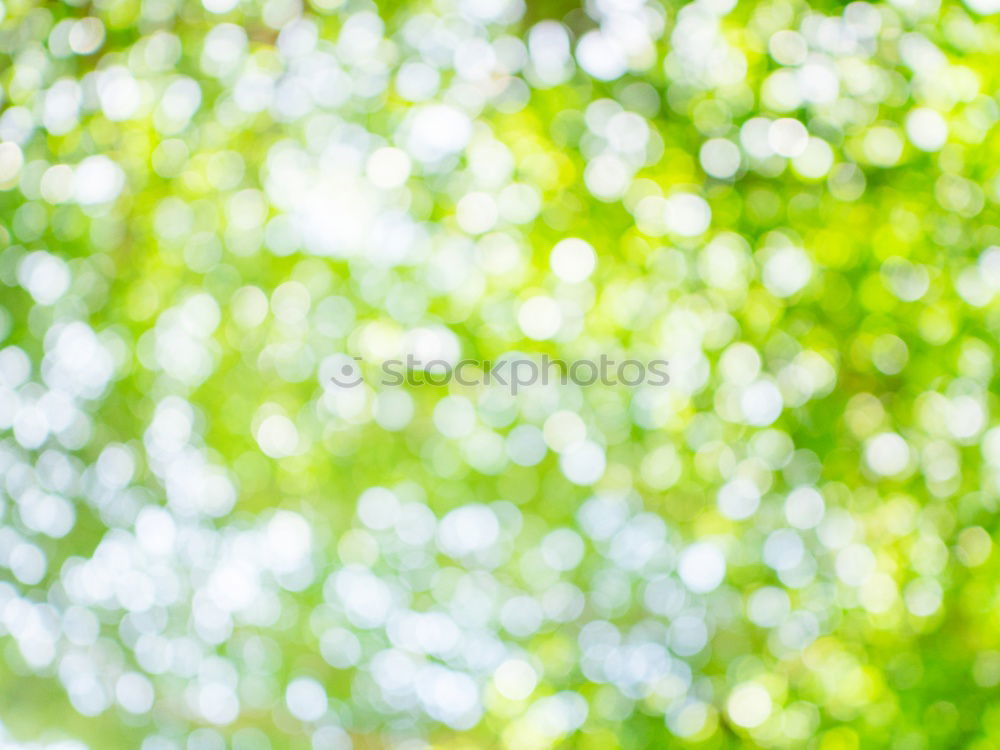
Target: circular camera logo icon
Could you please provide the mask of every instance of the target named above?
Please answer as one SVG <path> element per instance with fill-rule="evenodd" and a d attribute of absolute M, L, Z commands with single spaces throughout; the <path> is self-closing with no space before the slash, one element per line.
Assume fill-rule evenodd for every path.
<path fill-rule="evenodd" d="M 363 382 L 363 377 L 358 363 L 362 360 L 359 356 L 354 358 L 343 357 L 340 362 L 334 365 L 330 378 L 331 382 L 340 387 L 347 388 L 355 387 Z"/>

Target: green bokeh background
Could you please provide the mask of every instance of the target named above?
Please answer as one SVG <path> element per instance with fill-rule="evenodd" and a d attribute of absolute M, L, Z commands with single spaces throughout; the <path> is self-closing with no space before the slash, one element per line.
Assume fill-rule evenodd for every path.
<path fill-rule="evenodd" d="M 57 3 L 5 0 L 0 16 L 0 720 L 11 747 L 178 749 L 806 747 L 823 749 L 1000 747 L 1000 640 L 994 550 L 1000 463 L 994 368 L 1000 314 L 998 6 L 927 0 L 891 3 L 711 2 L 457 2 L 413 3 L 127 0 Z M 374 376 L 381 361 L 430 343 L 453 358 L 669 359 L 669 386 L 532 386 L 517 396 L 486 386 L 382 386 Z M 552 250 L 568 237 L 587 242 L 597 263 L 585 279 L 560 271 Z M 343 356 L 359 357 L 368 382 L 345 391 L 328 380 Z M 536 297 L 560 309 L 553 331 L 540 333 L 523 305 Z M 572 461 L 583 442 L 605 458 L 595 479 Z M 373 153 L 408 165 L 401 178 L 380 174 Z M 804 496 L 824 511 L 811 522 L 795 515 Z M 543 448 L 532 460 L 517 460 L 524 437 Z M 713 160 L 707 141 L 737 157 L 730 165 Z M 415 70 L 438 81 L 414 95 Z M 366 514 L 362 497 L 392 498 Z"/>

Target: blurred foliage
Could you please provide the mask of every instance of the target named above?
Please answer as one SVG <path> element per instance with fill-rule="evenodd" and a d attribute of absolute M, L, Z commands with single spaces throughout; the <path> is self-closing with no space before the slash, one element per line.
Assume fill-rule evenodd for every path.
<path fill-rule="evenodd" d="M 1000 119 L 996 0 L 825 3 L 626 0 L 455 0 L 377 5 L 359 0 L 106 0 L 54 3 L 2 0 L 0 29 L 0 747 L 133 747 L 150 750 L 544 747 L 993 748 L 1000 746 L 1000 627 L 993 543 L 1000 479 L 994 364 L 1000 319 Z M 669 385 L 530 385 L 515 395 L 501 384 L 385 386 L 377 376 L 386 359 L 534 361 L 543 354 L 564 360 L 669 360 Z M 366 381 L 350 388 L 334 380 L 354 359 Z"/>

